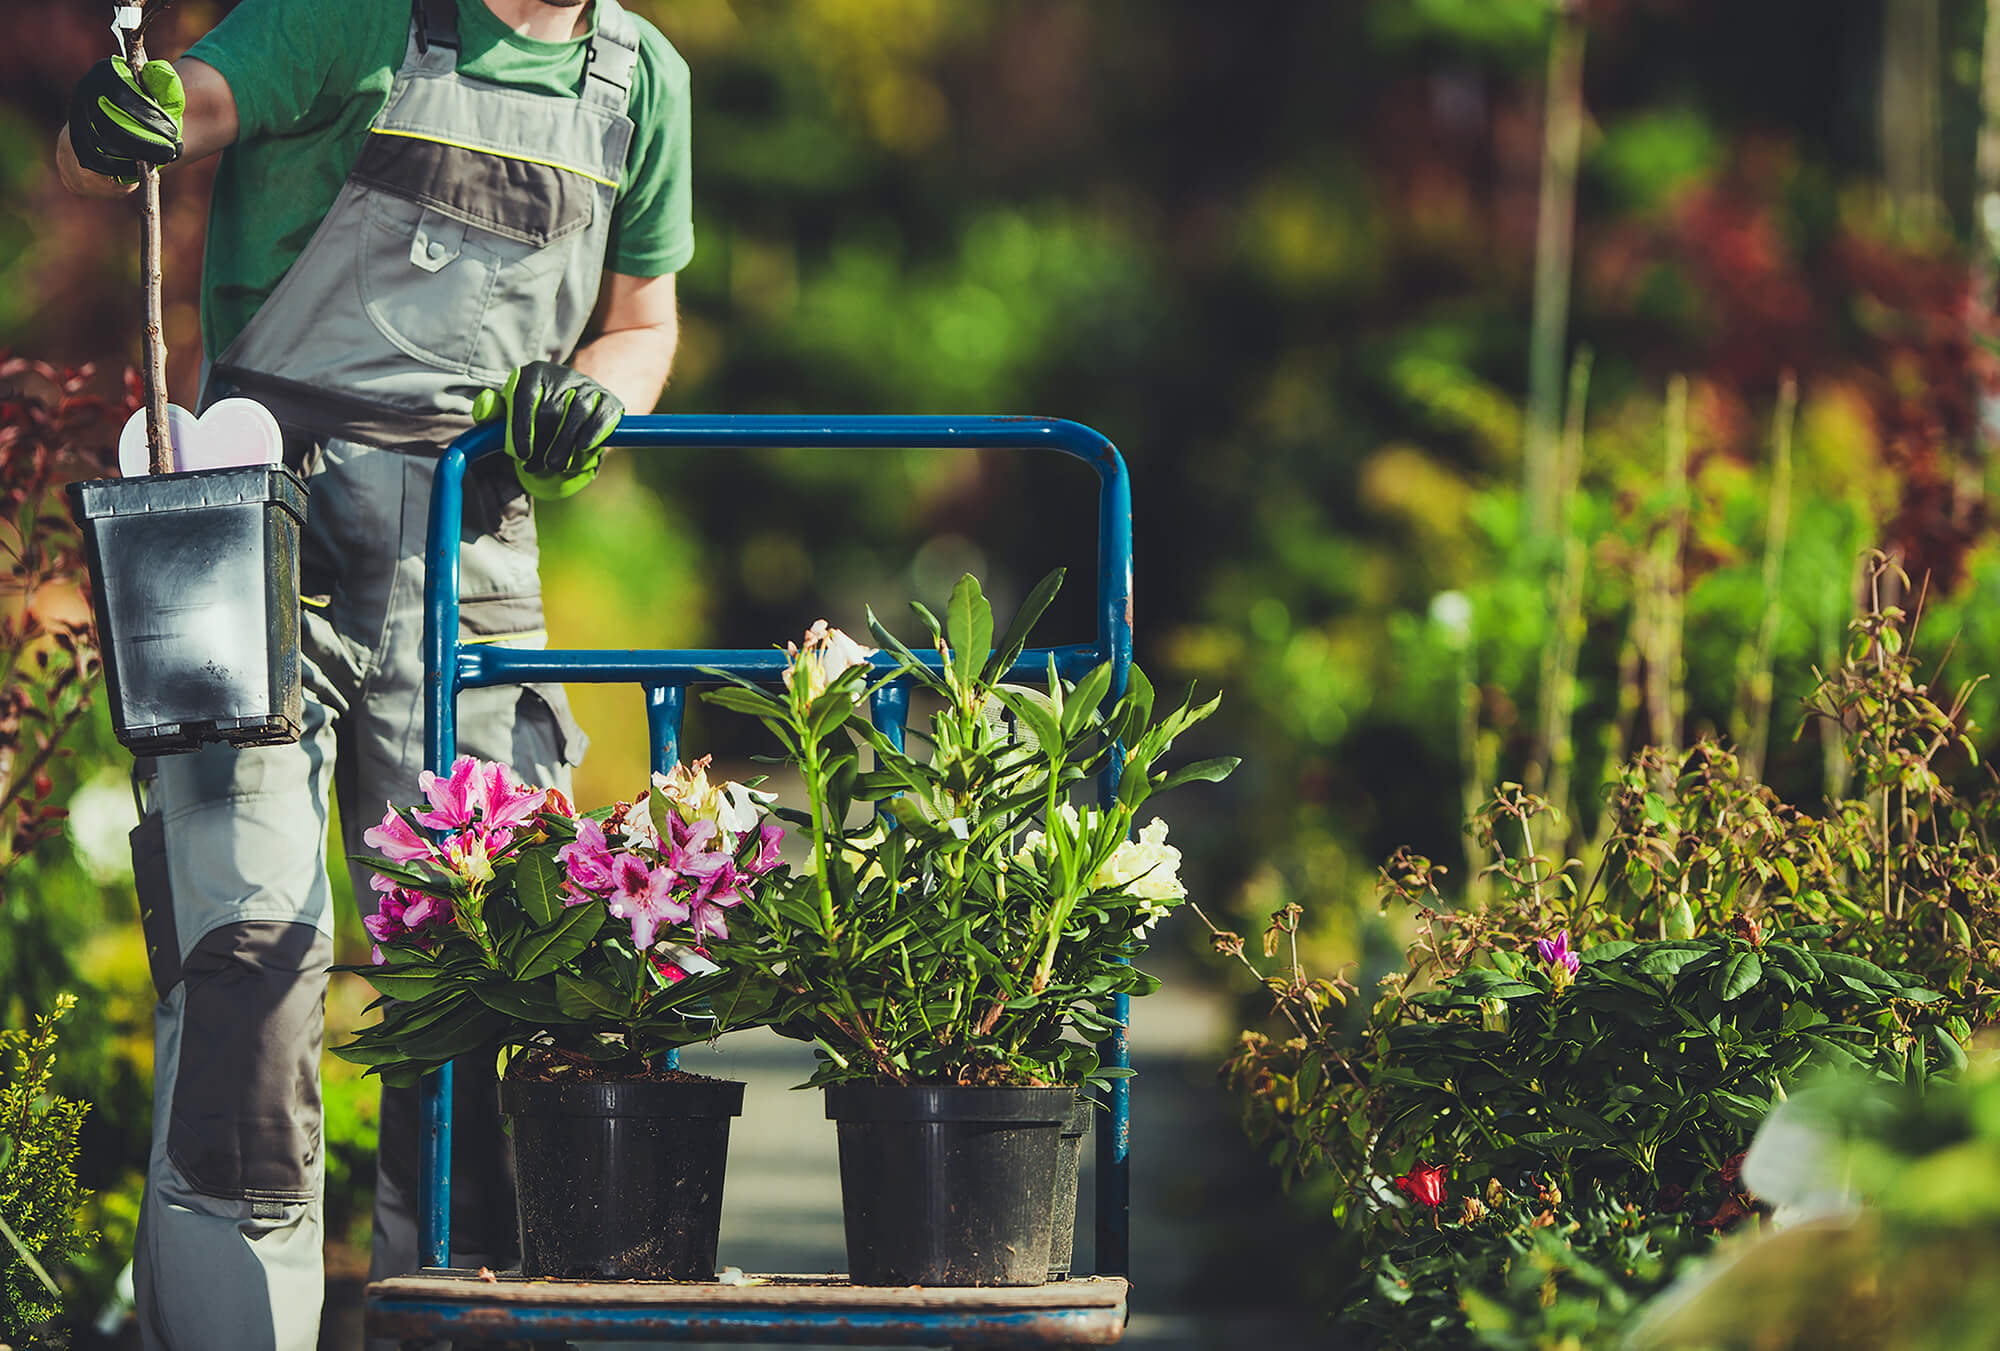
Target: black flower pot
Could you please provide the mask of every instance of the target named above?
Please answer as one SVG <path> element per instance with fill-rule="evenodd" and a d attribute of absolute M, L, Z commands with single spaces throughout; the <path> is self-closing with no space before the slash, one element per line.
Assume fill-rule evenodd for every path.
<path fill-rule="evenodd" d="M 1079 1185 L 1083 1144 L 1090 1131 L 1095 1108 L 1088 1097 L 1078 1093 L 1063 1126 L 1058 1157 L 1058 1171 L 1052 1211 L 1052 1229 L 1048 1279 L 1052 1281 L 1067 1280 L 1072 1269 L 1075 1225 L 1078 1211 Z"/>
<path fill-rule="evenodd" d="M 521 1220 L 523 1274 L 532 1277 L 709 1281 L 714 1278 L 730 1120 L 741 1113 L 743 1084 L 693 1079 L 685 1082 L 501 1082 L 501 1109 L 511 1119 Z"/>
<path fill-rule="evenodd" d="M 189 752 L 208 740 L 243 746 L 296 742 L 302 731 L 301 632 L 298 568 L 300 533 L 306 519 L 306 487 L 290 470 L 279 467 L 241 467 L 72 483 L 67 490 L 74 516 L 81 527 L 102 651 L 114 734 L 136 756 Z"/>
<path fill-rule="evenodd" d="M 1077 1099 L 1073 1089 L 886 1085 L 847 1082 L 826 1089 L 826 1113 L 837 1125 L 849 1275 L 856 1285 L 1029 1286 L 1045 1282 L 1050 1262 L 1052 1221 L 1062 1129 Z"/>

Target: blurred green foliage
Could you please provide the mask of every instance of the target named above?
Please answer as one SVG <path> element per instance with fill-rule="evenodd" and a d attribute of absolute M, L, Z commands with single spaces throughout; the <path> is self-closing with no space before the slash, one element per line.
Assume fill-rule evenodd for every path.
<path fill-rule="evenodd" d="M 1629 704 L 1641 561 L 1662 531 L 1665 389 L 1688 377 L 1688 526 L 1673 589 L 1685 618 L 1683 741 L 1732 726 L 1745 652 L 1760 627 L 1772 401 L 1787 369 L 1799 380 L 1792 519 L 1778 594 L 1768 780 L 1797 801 L 1815 801 L 1838 768 L 1812 735 L 1793 743 L 1797 704 L 1843 641 L 1861 548 L 1885 542 L 1929 585 L 1925 633 L 1968 671 L 2000 669 L 2000 553 L 1985 539 L 1984 464 L 1970 453 L 1978 362 L 1965 238 L 1983 4 L 1941 0 L 1943 215 L 1921 229 L 1883 195 L 1874 101 L 1884 3 L 1597 1 L 1584 5 L 1586 111 L 1570 330 L 1595 352 L 1573 515 L 1584 570 L 1565 571 L 1565 541 L 1523 537 L 1518 487 L 1549 0 L 1192 4 L 1115 0 L 636 0 L 693 68 L 698 254 L 683 278 L 684 340 L 666 411 L 1048 412 L 1097 425 L 1121 445 L 1134 473 L 1139 657 L 1157 674 L 1230 691 L 1207 737 L 1247 757 L 1208 820 L 1175 821 L 1196 893 L 1244 915 L 1311 900 L 1321 956 L 1377 962 L 1395 948 L 1368 899 L 1376 860 L 1403 842 L 1461 868 L 1458 822 L 1471 769 L 1514 775 L 1541 758 L 1541 690 L 1563 576 L 1580 586 L 1570 812 L 1590 830 L 1599 767 L 1646 733 Z M 958 574 L 979 572 L 1003 610 L 1052 565 L 1091 577 L 1095 512 L 1088 472 L 1024 455 L 796 452 L 624 456 L 599 488 L 543 516 L 553 642 L 760 646 L 917 599 L 938 607 Z M 14 4 L 18 49 L 38 56 L 0 96 L 0 346 L 115 364 L 136 355 L 131 215 L 62 193 L 47 152 L 72 81 L 106 44 L 94 9 Z M 85 991 L 64 1070 L 99 1104 L 84 1131 L 87 1181 L 113 1197 L 145 1155 L 146 985 L 128 893 L 53 844 L 34 862 L 34 903 L 0 909 L 0 996 L 7 1019 L 56 986 Z M 176 389 L 191 389 L 205 170 L 169 176 L 168 330 Z M 629 796 L 646 765 L 636 694 L 592 688 L 575 699 L 594 743 L 578 798 Z M 153 39 L 169 55 L 226 10 L 224 0 L 180 0 Z M 687 744 L 733 757 L 767 749 L 694 713 Z M 1088 587 L 1072 586 L 1048 621 L 1051 634 L 1089 632 Z M 367 1128 L 359 1099 L 338 1109 L 358 1161 Z M 99 728 L 81 778 L 122 759 Z M 1981 690 L 1972 708 L 1990 726 L 2000 692 Z"/>

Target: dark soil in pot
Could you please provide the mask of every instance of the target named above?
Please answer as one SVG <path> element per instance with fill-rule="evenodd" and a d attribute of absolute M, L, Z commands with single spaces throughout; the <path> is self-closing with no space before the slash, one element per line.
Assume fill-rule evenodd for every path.
<path fill-rule="evenodd" d="M 1042 1284 L 1047 1277 L 1061 1132 L 1077 1098 L 1073 1089 L 887 1085 L 848 1082 L 826 1089 L 826 1112 L 837 1124 L 850 1280 L 859 1285 L 1026 1286 Z"/>
<path fill-rule="evenodd" d="M 501 1106 L 512 1124 L 521 1213 L 523 1274 L 556 1278 L 710 1280 L 714 1278 L 730 1120 L 741 1112 L 743 1084 L 676 1074 L 633 1081 L 590 1081 L 565 1077 L 549 1083 L 510 1078 L 500 1084 Z"/>

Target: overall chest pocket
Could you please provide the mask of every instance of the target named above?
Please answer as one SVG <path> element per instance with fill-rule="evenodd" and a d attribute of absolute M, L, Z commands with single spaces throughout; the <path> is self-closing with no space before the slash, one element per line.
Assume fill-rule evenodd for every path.
<path fill-rule="evenodd" d="M 368 189 L 355 267 L 367 317 L 384 338 L 413 359 L 459 374 L 496 382 L 515 366 L 544 355 L 562 281 L 595 213 L 593 180 L 565 170 L 416 138 L 373 134 L 353 175 Z"/>

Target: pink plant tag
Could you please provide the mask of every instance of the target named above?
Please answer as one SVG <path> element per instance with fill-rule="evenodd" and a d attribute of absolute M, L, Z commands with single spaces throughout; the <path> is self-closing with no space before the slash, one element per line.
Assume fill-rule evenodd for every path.
<path fill-rule="evenodd" d="M 219 400 L 198 418 L 178 405 L 168 404 L 168 426 L 176 471 L 282 464 L 283 438 L 276 420 L 264 406 L 245 397 Z M 119 468 L 124 477 L 142 477 L 149 472 L 145 408 L 134 412 L 120 433 Z"/>

